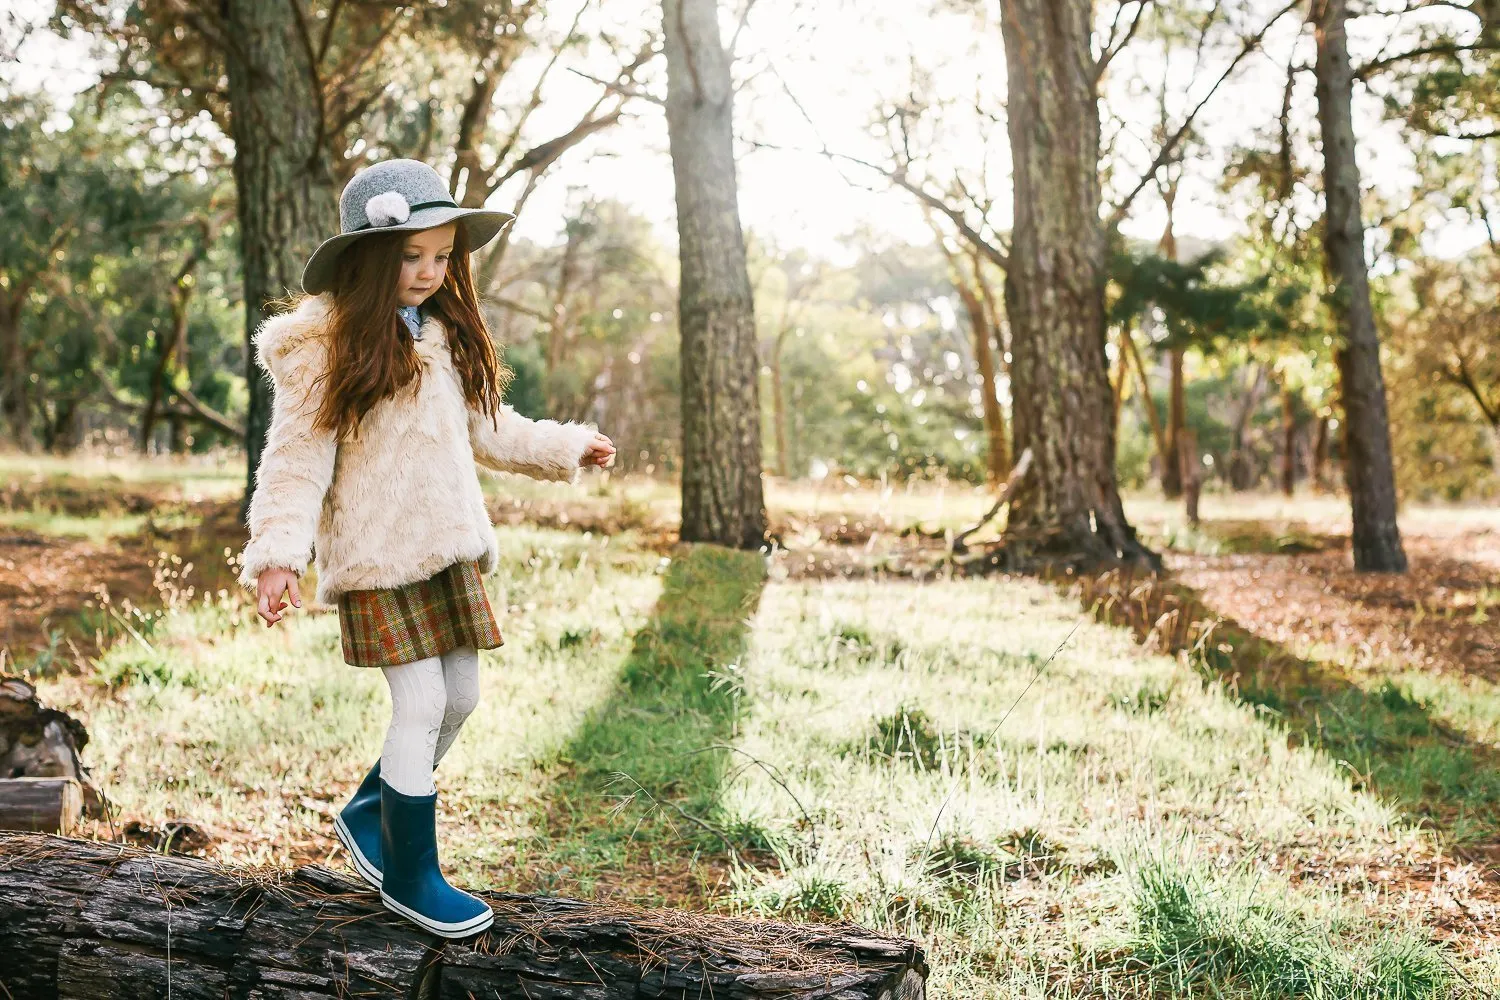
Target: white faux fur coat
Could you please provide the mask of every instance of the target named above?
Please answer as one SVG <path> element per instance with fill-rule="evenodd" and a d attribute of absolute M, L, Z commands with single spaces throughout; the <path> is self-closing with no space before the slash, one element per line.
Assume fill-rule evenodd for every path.
<path fill-rule="evenodd" d="M 248 514 L 249 540 L 242 554 L 239 583 L 253 590 L 259 573 L 276 566 L 302 574 L 315 552 L 318 582 L 313 604 L 327 609 L 345 591 L 392 587 L 425 579 L 457 560 L 478 559 L 484 574 L 494 569 L 499 552 L 474 464 L 546 480 L 577 482 L 583 453 L 595 433 L 594 425 L 528 419 L 506 407 L 494 421 L 467 406 L 450 354 L 443 322 L 428 317 L 414 346 L 423 367 L 419 389 L 407 387 L 368 410 L 356 431 L 341 440 L 313 426 L 326 381 L 313 386 L 326 361 L 325 327 L 331 305 L 326 295 L 306 298 L 295 311 L 268 319 L 254 334 L 257 361 L 274 382 L 273 412 Z"/>

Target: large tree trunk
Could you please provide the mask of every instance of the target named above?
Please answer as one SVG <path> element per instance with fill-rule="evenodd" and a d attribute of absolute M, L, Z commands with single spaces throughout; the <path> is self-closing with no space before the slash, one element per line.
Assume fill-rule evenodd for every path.
<path fill-rule="evenodd" d="M 338 232 L 337 192 L 323 141 L 322 98 L 311 52 L 299 37 L 296 5 L 237 0 L 221 0 L 221 13 L 233 44 L 226 46 L 227 80 L 235 154 L 234 167 L 243 269 L 249 403 L 246 426 L 248 477 L 244 504 L 248 506 L 270 418 L 270 387 L 256 369 L 250 336 L 272 310 L 272 303 L 299 289 L 302 266 L 320 241 Z"/>
<path fill-rule="evenodd" d="M 757 342 L 751 291 L 737 201 L 736 169 L 733 152 L 730 59 L 721 42 L 716 0 L 662 0 L 668 76 L 667 119 L 675 182 L 681 270 L 679 302 L 683 452 L 681 539 L 713 543 L 753 550 L 764 543 L 766 524 L 762 484 Z"/>
<path fill-rule="evenodd" d="M 795 926 L 701 914 L 589 904 L 577 900 L 485 893 L 497 916 L 489 932 L 460 942 L 436 939 L 382 909 L 375 893 L 318 865 L 282 872 L 237 873 L 198 859 L 165 856 L 137 848 L 31 834 L 0 834 L 0 994 L 15 1000 L 133 1000 L 140 997 L 255 998 L 381 997 L 444 1000 L 479 997 L 616 1000 L 641 997 L 806 1000 L 923 1000 L 928 969 L 916 943 L 850 927 Z"/>
<path fill-rule="evenodd" d="M 1008 128 L 1014 168 L 1014 230 L 1004 292 L 1011 333 L 1014 449 L 1034 453 L 1034 469 L 1019 485 L 1008 520 L 1007 539 L 1051 560 L 1160 562 L 1138 541 L 1121 505 L 1115 473 L 1115 442 L 1105 347 L 1106 240 L 1100 217 L 1099 120 L 1091 46 L 1092 0 L 1002 0 L 1002 22 L 1008 73 Z"/>
<path fill-rule="evenodd" d="M 1385 392 L 1380 361 L 1380 347 L 1369 293 L 1360 207 L 1360 184 L 1352 119 L 1352 76 L 1345 31 L 1347 0 L 1314 0 L 1311 13 L 1316 29 L 1317 51 L 1316 65 L 1318 114 L 1322 135 L 1326 205 L 1324 242 L 1328 272 L 1335 289 L 1328 299 L 1342 328 L 1342 342 L 1335 353 L 1345 411 L 1346 469 L 1352 508 L 1354 565 L 1360 571 L 1406 571 L 1407 562 L 1400 537 Z"/>

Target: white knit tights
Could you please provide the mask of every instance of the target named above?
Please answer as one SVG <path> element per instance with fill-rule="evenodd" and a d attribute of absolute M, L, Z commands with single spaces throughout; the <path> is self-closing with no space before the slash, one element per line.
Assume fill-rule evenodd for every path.
<path fill-rule="evenodd" d="M 433 770 L 452 744 L 459 730 L 479 702 L 478 653 L 473 647 L 461 647 L 445 654 L 381 669 L 391 689 L 392 718 L 381 756 L 381 775 L 388 784 L 403 794 L 418 796 L 434 793 Z"/>

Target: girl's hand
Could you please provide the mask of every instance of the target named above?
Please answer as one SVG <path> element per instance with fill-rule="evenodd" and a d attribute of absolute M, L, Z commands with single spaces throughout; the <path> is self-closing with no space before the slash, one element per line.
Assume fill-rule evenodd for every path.
<path fill-rule="evenodd" d="M 607 466 L 611 463 L 616 451 L 615 447 L 609 438 L 601 433 L 596 433 L 595 437 L 586 448 L 580 461 L 580 467 L 597 466 L 602 468 Z"/>
<path fill-rule="evenodd" d="M 271 568 L 262 572 L 257 579 L 258 613 L 265 621 L 268 628 L 282 619 L 281 611 L 288 606 L 282 599 L 284 593 L 290 592 L 292 604 L 298 608 L 302 607 L 298 584 L 297 574 L 291 570 L 279 568 Z"/>

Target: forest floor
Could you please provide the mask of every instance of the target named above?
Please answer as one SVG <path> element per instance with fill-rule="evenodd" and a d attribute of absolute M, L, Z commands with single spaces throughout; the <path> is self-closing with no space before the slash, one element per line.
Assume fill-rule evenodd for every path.
<path fill-rule="evenodd" d="M 985 495 L 969 488 L 769 487 L 777 549 L 771 560 L 672 542 L 674 497 L 666 484 L 594 478 L 583 488 L 488 480 L 503 556 L 489 587 L 507 642 L 486 656 L 482 705 L 439 772 L 445 861 L 453 879 L 476 885 L 816 920 L 843 918 L 921 939 L 930 953 L 934 997 L 1131 996 L 1357 997 L 1490 996 L 1500 988 L 1500 511 L 1411 507 L 1402 520 L 1412 573 L 1361 577 L 1350 570 L 1347 510 L 1336 497 L 1208 496 L 1197 528 L 1157 498 L 1129 498 L 1131 520 L 1167 558 L 1165 578 L 964 579 L 942 569 L 943 535 L 978 518 Z M 116 810 L 88 831 L 239 864 L 345 863 L 328 823 L 379 750 L 387 701 L 380 675 L 341 664 L 336 616 L 311 610 L 267 631 L 232 581 L 241 469 L 123 463 L 95 468 L 0 458 L 0 638 L 8 670 L 29 672 L 47 703 L 78 715 L 92 736 L 83 756 Z"/>

